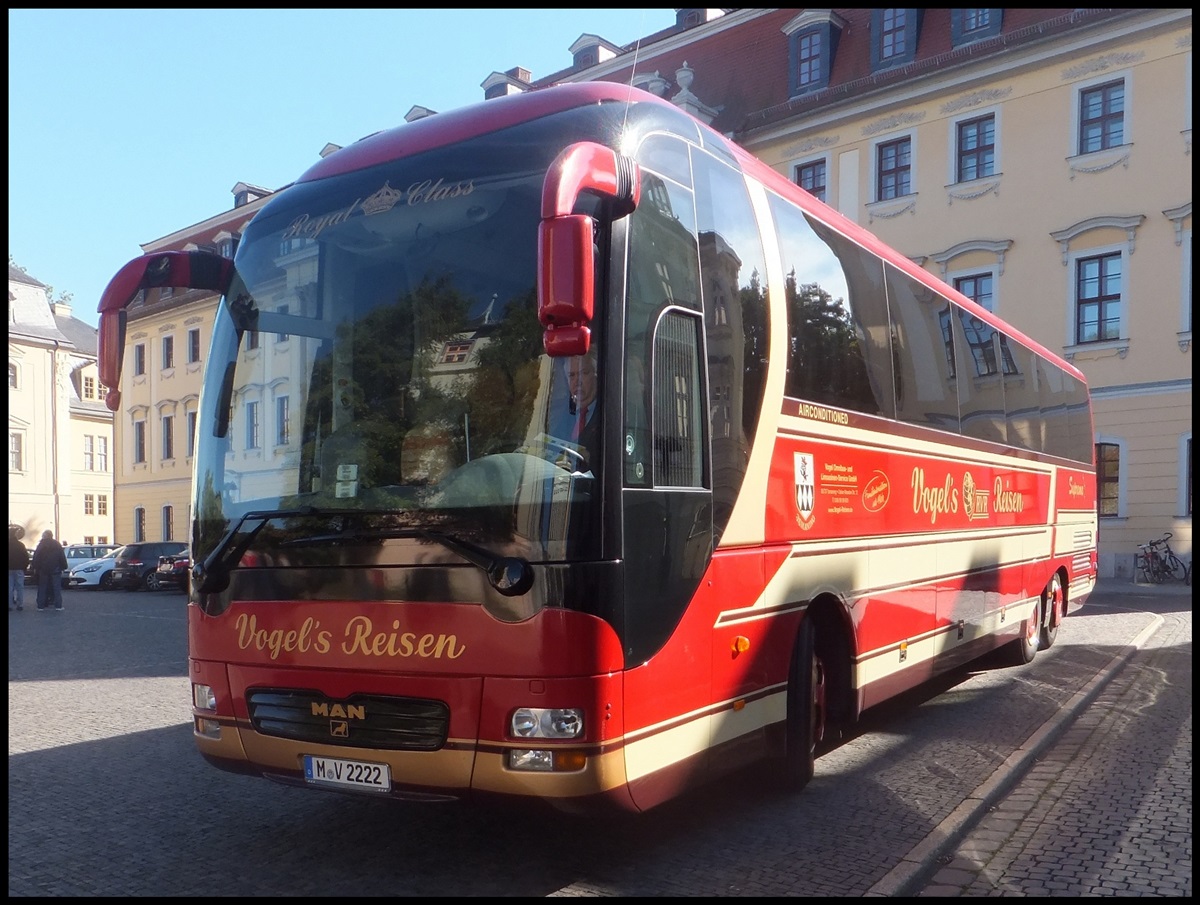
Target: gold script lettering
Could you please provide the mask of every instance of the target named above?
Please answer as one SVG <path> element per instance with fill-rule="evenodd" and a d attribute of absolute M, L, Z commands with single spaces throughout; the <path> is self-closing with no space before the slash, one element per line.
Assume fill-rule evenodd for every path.
<path fill-rule="evenodd" d="M 400 622 L 396 620 L 392 622 L 391 631 L 375 631 L 372 621 L 367 616 L 355 616 L 347 623 L 341 648 L 347 655 L 358 654 L 371 657 L 407 657 L 415 655 L 422 658 L 441 658 L 456 659 L 465 652 L 465 646 L 459 644 L 455 635 L 427 633 L 419 636 L 411 632 L 399 632 Z"/>
<path fill-rule="evenodd" d="M 997 477 L 994 484 L 993 511 L 997 513 L 1018 513 L 1024 511 L 1023 494 L 1017 491 L 1005 490 L 1001 478 Z"/>
<path fill-rule="evenodd" d="M 323 654 L 330 650 L 332 637 L 328 631 L 319 630 L 319 622 L 310 617 L 305 619 L 299 630 L 289 630 L 275 629 L 270 631 L 258 628 L 256 616 L 243 613 L 238 616 L 235 622 L 238 647 L 243 650 L 254 648 L 261 651 L 269 651 L 270 659 L 274 660 L 278 658 L 281 651 L 298 651 L 306 653 L 310 650 Z"/>
<path fill-rule="evenodd" d="M 939 514 L 957 513 L 959 505 L 958 494 L 950 475 L 946 475 L 945 484 L 941 487 L 927 487 L 924 470 L 918 466 L 912 471 L 913 505 L 914 513 L 923 513 L 929 515 L 931 524 L 935 524 Z"/>

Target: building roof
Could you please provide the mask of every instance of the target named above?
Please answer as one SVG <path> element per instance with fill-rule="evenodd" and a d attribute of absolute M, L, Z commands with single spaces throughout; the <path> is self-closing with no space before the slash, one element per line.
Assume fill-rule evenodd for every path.
<path fill-rule="evenodd" d="M 683 90 L 676 73 L 686 68 L 693 72 L 689 92 L 715 109 L 711 127 L 738 140 L 748 133 L 853 100 L 866 93 L 890 87 L 951 67 L 1050 39 L 1083 25 L 1142 13 L 1135 9 L 1041 9 L 1003 8 L 1000 30 L 993 36 L 957 47 L 951 47 L 951 9 L 924 9 L 912 62 L 877 71 L 872 63 L 872 9 L 842 8 L 821 11 L 844 21 L 826 87 L 793 97 L 790 76 L 792 47 L 785 29 L 804 9 L 737 10 L 690 29 L 677 25 L 627 45 L 615 59 L 584 69 L 567 69 L 531 83 L 534 89 L 563 81 L 600 80 L 629 84 L 635 75 L 647 76 L 655 72 L 668 83 L 663 96 L 671 100 Z"/>

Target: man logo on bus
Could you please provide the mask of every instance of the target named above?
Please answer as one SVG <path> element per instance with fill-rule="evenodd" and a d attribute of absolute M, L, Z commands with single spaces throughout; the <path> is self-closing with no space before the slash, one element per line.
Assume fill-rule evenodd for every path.
<path fill-rule="evenodd" d="M 796 487 L 795 496 L 798 513 L 797 523 L 802 529 L 807 530 L 811 529 L 815 522 L 813 511 L 815 506 L 815 488 L 814 459 L 812 454 L 794 453 L 794 478 Z"/>

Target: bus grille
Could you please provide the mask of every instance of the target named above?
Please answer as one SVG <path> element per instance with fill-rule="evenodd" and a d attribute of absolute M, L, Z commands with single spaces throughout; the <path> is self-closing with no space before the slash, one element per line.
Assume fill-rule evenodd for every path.
<path fill-rule="evenodd" d="M 328 744 L 398 750 L 432 751 L 440 749 L 445 743 L 448 731 L 449 708 L 443 701 L 374 695 L 355 695 L 343 700 L 333 700 L 317 692 L 285 689 L 255 689 L 247 692 L 246 700 L 251 722 L 256 731 L 265 735 Z"/>

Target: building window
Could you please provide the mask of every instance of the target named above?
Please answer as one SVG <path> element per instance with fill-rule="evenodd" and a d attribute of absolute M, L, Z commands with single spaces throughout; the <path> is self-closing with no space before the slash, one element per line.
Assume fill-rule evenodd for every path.
<path fill-rule="evenodd" d="M 1080 258 L 1076 262 L 1076 335 L 1075 342 L 1081 344 L 1120 339 L 1121 311 L 1122 258 L 1120 253 L 1110 253 L 1093 257 Z"/>
<path fill-rule="evenodd" d="M 145 542 L 146 518 L 145 509 L 141 507 L 137 507 L 134 511 L 134 542 Z"/>
<path fill-rule="evenodd" d="M 245 347 L 247 351 L 258 350 L 260 343 L 258 331 L 254 330 L 250 330 L 245 332 Z"/>
<path fill-rule="evenodd" d="M 83 387 L 83 398 L 90 400 L 96 398 L 96 381 L 94 377 L 89 376 L 85 376 L 82 381 Z"/>
<path fill-rule="evenodd" d="M 905 46 L 905 9 L 883 9 L 882 14 L 882 24 L 880 32 L 881 50 L 881 59 L 886 62 L 902 54 Z"/>
<path fill-rule="evenodd" d="M 276 445 L 282 446 L 287 444 L 290 438 L 289 415 L 289 396 L 278 396 L 275 401 L 276 436 L 275 441 Z"/>
<path fill-rule="evenodd" d="M 873 69 L 877 70 L 913 62 L 922 10 L 913 8 L 909 9 L 872 9 L 871 60 Z"/>
<path fill-rule="evenodd" d="M 1096 448 L 1096 467 L 1098 516 L 1103 517 L 1117 517 L 1119 509 L 1120 449 L 1118 445 L 1113 443 L 1097 443 Z"/>
<path fill-rule="evenodd" d="M 1124 140 L 1124 80 L 1116 81 L 1082 90 L 1080 96 L 1079 154 L 1084 154 L 1121 146 Z"/>
<path fill-rule="evenodd" d="M 444 363 L 459 363 L 464 362 L 468 359 L 472 343 L 471 341 L 454 341 L 446 343 L 441 361 Z"/>
<path fill-rule="evenodd" d="M 146 422 L 143 420 L 138 420 L 133 423 L 133 462 L 136 464 L 145 463 L 146 459 Z"/>
<path fill-rule="evenodd" d="M 285 333 L 277 333 L 275 337 L 277 343 L 281 343 L 287 341 L 289 338 L 289 334 Z M 287 315 L 289 312 L 289 306 L 285 304 L 280 306 L 277 310 L 277 313 L 281 315 Z"/>
<path fill-rule="evenodd" d="M 139 343 L 134 346 L 133 353 L 133 372 L 135 376 L 140 376 L 146 374 L 146 352 L 144 343 Z"/>
<path fill-rule="evenodd" d="M 84 494 L 84 515 L 94 515 L 96 510 L 95 503 L 95 496 L 92 494 Z"/>
<path fill-rule="evenodd" d="M 95 437 L 91 435 L 83 435 L 83 469 L 86 471 L 95 471 L 95 455 L 94 451 Z"/>
<path fill-rule="evenodd" d="M 18 432 L 10 431 L 9 438 L 10 471 L 23 471 L 23 435 Z"/>
<path fill-rule="evenodd" d="M 260 448 L 259 421 L 259 402 L 248 402 L 246 405 L 246 442 L 245 447 L 247 450 Z"/>
<path fill-rule="evenodd" d="M 880 202 L 911 194 L 911 137 L 906 137 L 893 141 L 882 143 L 877 147 L 877 176 L 876 197 Z"/>
<path fill-rule="evenodd" d="M 108 497 L 104 493 L 97 496 L 97 514 L 101 516 L 108 516 Z"/>
<path fill-rule="evenodd" d="M 826 201 L 826 164 L 825 159 L 797 165 L 795 182 L 819 200 Z"/>
<path fill-rule="evenodd" d="M 161 421 L 162 445 L 162 460 L 167 461 L 174 459 L 173 444 L 173 416 L 162 416 Z"/>
<path fill-rule="evenodd" d="M 189 364 L 199 362 L 201 357 L 200 340 L 200 328 L 193 328 L 188 330 L 188 342 L 187 361 Z"/>
<path fill-rule="evenodd" d="M 167 541 L 173 540 L 173 507 L 169 505 L 162 506 L 162 540 Z"/>
<path fill-rule="evenodd" d="M 174 295 L 174 287 L 168 287 L 161 287 L 159 293 L 159 299 L 162 300 L 168 299 Z"/>
<path fill-rule="evenodd" d="M 8 366 L 8 379 L 10 388 L 14 389 L 18 388 L 18 374 L 17 365 L 10 363 Z"/>
<path fill-rule="evenodd" d="M 822 42 L 820 32 L 811 32 L 797 36 L 797 80 L 798 88 L 802 91 L 810 89 L 821 82 Z"/>
<path fill-rule="evenodd" d="M 957 182 L 964 182 L 994 175 L 995 169 L 995 118 L 993 114 L 957 123 Z"/>
<path fill-rule="evenodd" d="M 189 458 L 194 456 L 197 419 L 197 414 L 194 410 L 186 413 L 187 445 L 187 455 Z"/>
<path fill-rule="evenodd" d="M 224 237 L 216 245 L 216 250 L 218 254 L 231 259 L 234 257 L 237 245 L 237 240 L 233 237 Z"/>
<path fill-rule="evenodd" d="M 173 336 L 164 336 L 162 339 L 162 362 L 161 366 L 163 370 L 173 368 L 174 364 L 173 357 Z"/>
<path fill-rule="evenodd" d="M 103 473 L 107 473 L 109 469 L 108 464 L 108 438 L 100 435 L 97 439 L 96 454 L 96 471 Z"/>
<path fill-rule="evenodd" d="M 1191 437 L 1187 437 L 1185 445 L 1184 478 L 1184 490 L 1185 494 L 1184 501 L 1184 513 L 1188 518 L 1192 518 L 1192 442 Z"/>
<path fill-rule="evenodd" d="M 997 8 L 988 9 L 951 9 L 951 27 L 952 45 L 956 47 L 999 34 L 1001 29 L 1003 9 Z"/>
<path fill-rule="evenodd" d="M 993 275 L 989 273 L 982 273 L 955 278 L 954 287 L 981 306 L 989 311 L 994 311 L 993 282 Z"/>

